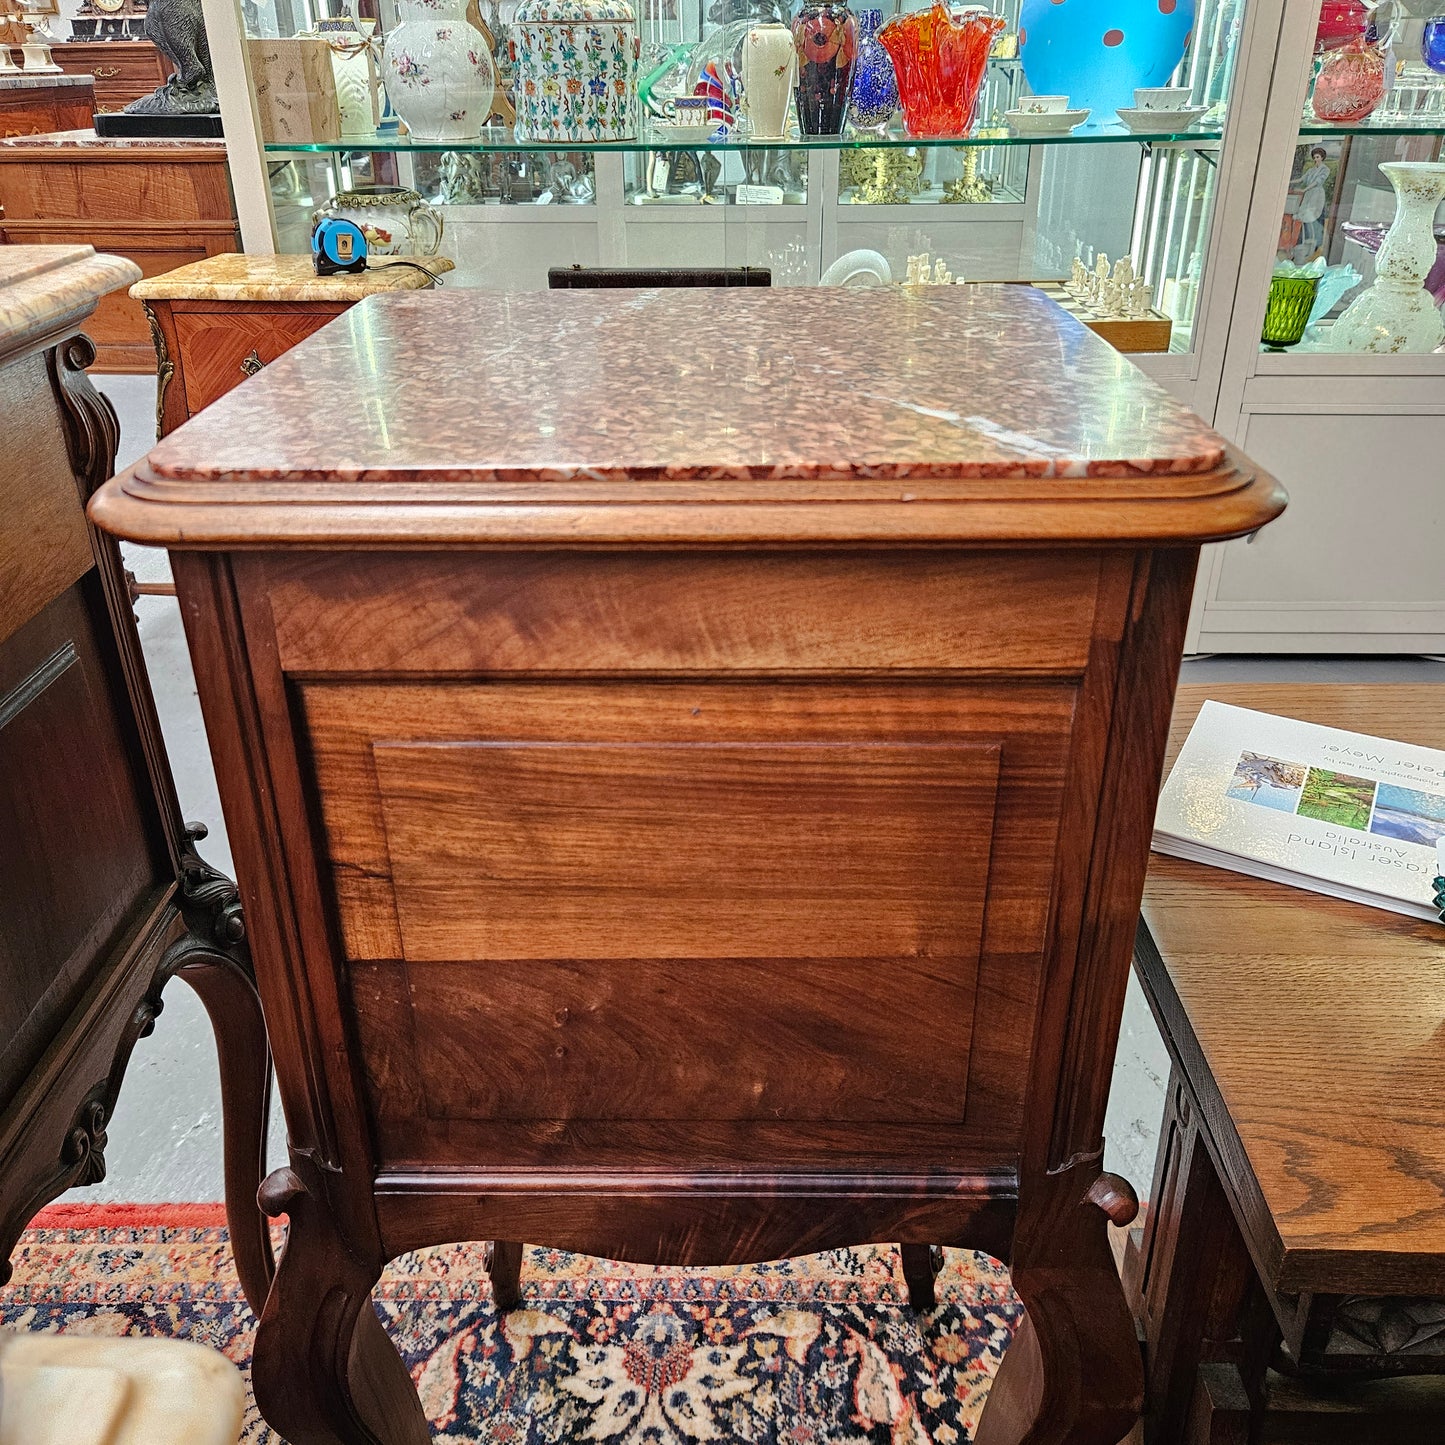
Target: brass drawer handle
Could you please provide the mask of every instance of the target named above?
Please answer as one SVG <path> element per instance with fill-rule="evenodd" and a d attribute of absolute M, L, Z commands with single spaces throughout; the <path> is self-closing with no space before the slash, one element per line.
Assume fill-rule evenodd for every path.
<path fill-rule="evenodd" d="M 240 369 L 244 375 L 248 377 L 256 375 L 262 370 L 266 363 L 261 360 L 257 351 L 254 347 L 249 354 L 239 363 Z"/>
<path fill-rule="evenodd" d="M 116 76 L 120 73 L 117 67 L 99 66 L 94 69 L 93 73 L 96 78 L 111 78 Z"/>

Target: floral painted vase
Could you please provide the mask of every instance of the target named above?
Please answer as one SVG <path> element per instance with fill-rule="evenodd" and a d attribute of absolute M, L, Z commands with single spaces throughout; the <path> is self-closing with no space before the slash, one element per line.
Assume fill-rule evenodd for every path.
<path fill-rule="evenodd" d="M 1181 60 L 1195 19 L 1195 0 L 1024 0 L 1020 15 L 1019 44 L 1024 75 L 1035 95 L 1067 94 L 1071 108 L 1090 108 L 1096 121 L 1113 121 L 1115 110 L 1134 107 L 1134 89 L 1166 86 Z"/>
<path fill-rule="evenodd" d="M 1005 27 L 1004 19 L 974 6 L 955 12 L 938 0 L 929 8 L 891 17 L 878 34 L 893 63 L 906 125 L 912 136 L 965 136 L 972 127 L 990 49 Z"/>
<path fill-rule="evenodd" d="M 467 0 L 398 0 L 401 21 L 387 36 L 383 60 L 388 95 L 393 107 L 416 140 L 457 140 L 477 137 L 490 116 L 495 90 L 495 74 L 485 37 L 466 21 Z"/>
<path fill-rule="evenodd" d="M 1383 354 L 1432 352 L 1445 341 L 1445 322 L 1435 298 L 1424 285 L 1437 253 L 1432 219 L 1445 194 L 1445 162 L 1382 162 L 1379 167 L 1396 192 L 1396 215 L 1376 258 L 1376 278 L 1370 287 L 1355 298 L 1329 330 L 1329 347 L 1335 351 Z"/>
<path fill-rule="evenodd" d="M 843 132 L 857 54 L 857 23 L 845 0 L 804 0 L 791 26 L 797 57 L 796 100 L 800 131 L 805 135 L 839 135 Z"/>
<path fill-rule="evenodd" d="M 1383 99 L 1385 91 L 1385 63 L 1378 49 L 1360 37 L 1328 54 L 1315 80 L 1311 98 L 1311 107 L 1318 120 L 1337 123 L 1350 123 L 1362 120 L 1372 113 Z"/>
<path fill-rule="evenodd" d="M 854 72 L 850 99 L 849 120 L 856 129 L 882 131 L 891 122 L 899 107 L 899 89 L 892 61 L 878 37 L 883 21 L 882 9 L 862 9 L 858 15 L 858 54 Z"/>
<path fill-rule="evenodd" d="M 741 59 L 741 76 L 744 100 L 752 138 L 778 140 L 786 137 L 793 102 L 796 79 L 796 53 L 792 35 L 787 26 L 771 23 L 750 27 L 744 40 Z"/>
<path fill-rule="evenodd" d="M 515 68 L 516 130 L 518 137 L 534 141 L 585 142 L 633 139 L 638 133 L 637 85 L 640 43 L 634 11 L 627 0 L 521 0 L 512 25 L 511 53 Z"/>

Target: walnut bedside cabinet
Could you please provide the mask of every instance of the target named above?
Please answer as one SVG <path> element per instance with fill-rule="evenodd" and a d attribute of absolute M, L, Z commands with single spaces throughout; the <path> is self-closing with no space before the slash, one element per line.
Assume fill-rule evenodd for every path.
<path fill-rule="evenodd" d="M 1026 1310 L 981 1419 L 979 1445 L 1113 1445 L 1138 1417 L 1143 1372 L 1105 1227 L 1134 1215 L 1129 1187 L 1101 1171 L 1101 1129 L 1199 543 L 1249 533 L 1282 510 L 1280 489 L 1109 347 L 1029 287 L 404 293 L 368 298 L 166 439 L 91 503 L 102 527 L 170 550 L 238 863 L 289 1130 L 290 1160 L 261 1191 L 291 1230 L 257 1336 L 253 1378 L 262 1413 L 294 1445 L 421 1445 L 429 1431 L 411 1381 L 369 1301 L 383 1263 L 402 1251 L 455 1239 L 491 1239 L 498 1303 L 515 1296 L 521 1241 L 633 1260 L 723 1265 L 870 1242 L 900 1242 L 913 1300 L 930 1304 L 932 1246 L 979 1247 L 1008 1262 Z"/>

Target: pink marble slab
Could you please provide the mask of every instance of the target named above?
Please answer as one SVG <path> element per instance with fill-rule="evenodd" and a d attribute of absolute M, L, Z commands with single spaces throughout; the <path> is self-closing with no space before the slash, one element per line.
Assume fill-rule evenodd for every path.
<path fill-rule="evenodd" d="M 469 290 L 393 294 L 368 298 L 211 406 L 155 447 L 141 470 L 155 480 L 294 481 L 365 484 L 712 479 L 716 480 L 1103 477 L 1204 473 L 1221 465 L 1223 439 L 1125 359 L 1032 287 L 978 286 L 844 290 L 829 288 L 503 293 Z"/>

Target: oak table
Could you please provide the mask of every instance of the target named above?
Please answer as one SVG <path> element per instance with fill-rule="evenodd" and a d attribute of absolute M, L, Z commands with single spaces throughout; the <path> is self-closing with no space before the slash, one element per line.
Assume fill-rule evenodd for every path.
<path fill-rule="evenodd" d="M 1102 1171 L 1102 1124 L 1174 685 L 1200 542 L 1250 532 L 1281 511 L 1280 489 L 1098 338 L 1028 287 L 409 293 L 369 297 L 169 435 L 91 504 L 104 528 L 169 548 L 244 895 L 288 1126 L 290 1160 L 261 1190 L 290 1233 L 257 1333 L 253 1378 L 262 1413 L 292 1445 L 414 1445 L 429 1434 L 413 1385 L 369 1302 L 385 1260 L 430 1242 L 490 1239 L 497 1304 L 516 1299 L 522 1242 L 648 1262 L 741 1263 L 867 1242 L 898 1242 L 913 1304 L 931 1305 L 934 1246 L 976 1246 L 1007 1260 L 1027 1313 L 994 1382 L 977 1445 L 1112 1445 L 1136 1420 L 1143 1388 L 1137 1344 L 1106 1233 L 1136 1208 L 1128 1185 Z"/>
<path fill-rule="evenodd" d="M 1445 1058 L 1445 927 L 1157 854 L 1150 861 L 1134 964 L 1169 1049 L 1173 1071 L 1146 1224 L 1134 1232 L 1125 1258 L 1125 1283 L 1147 1339 L 1145 1440 L 1163 1445 L 1306 1441 L 1311 1445 L 1423 1444 L 1445 1439 Z M 1230 685 L 1180 688 L 1170 742 L 1171 763 L 1205 697 L 1349 730 L 1445 749 L 1445 686 Z"/>

